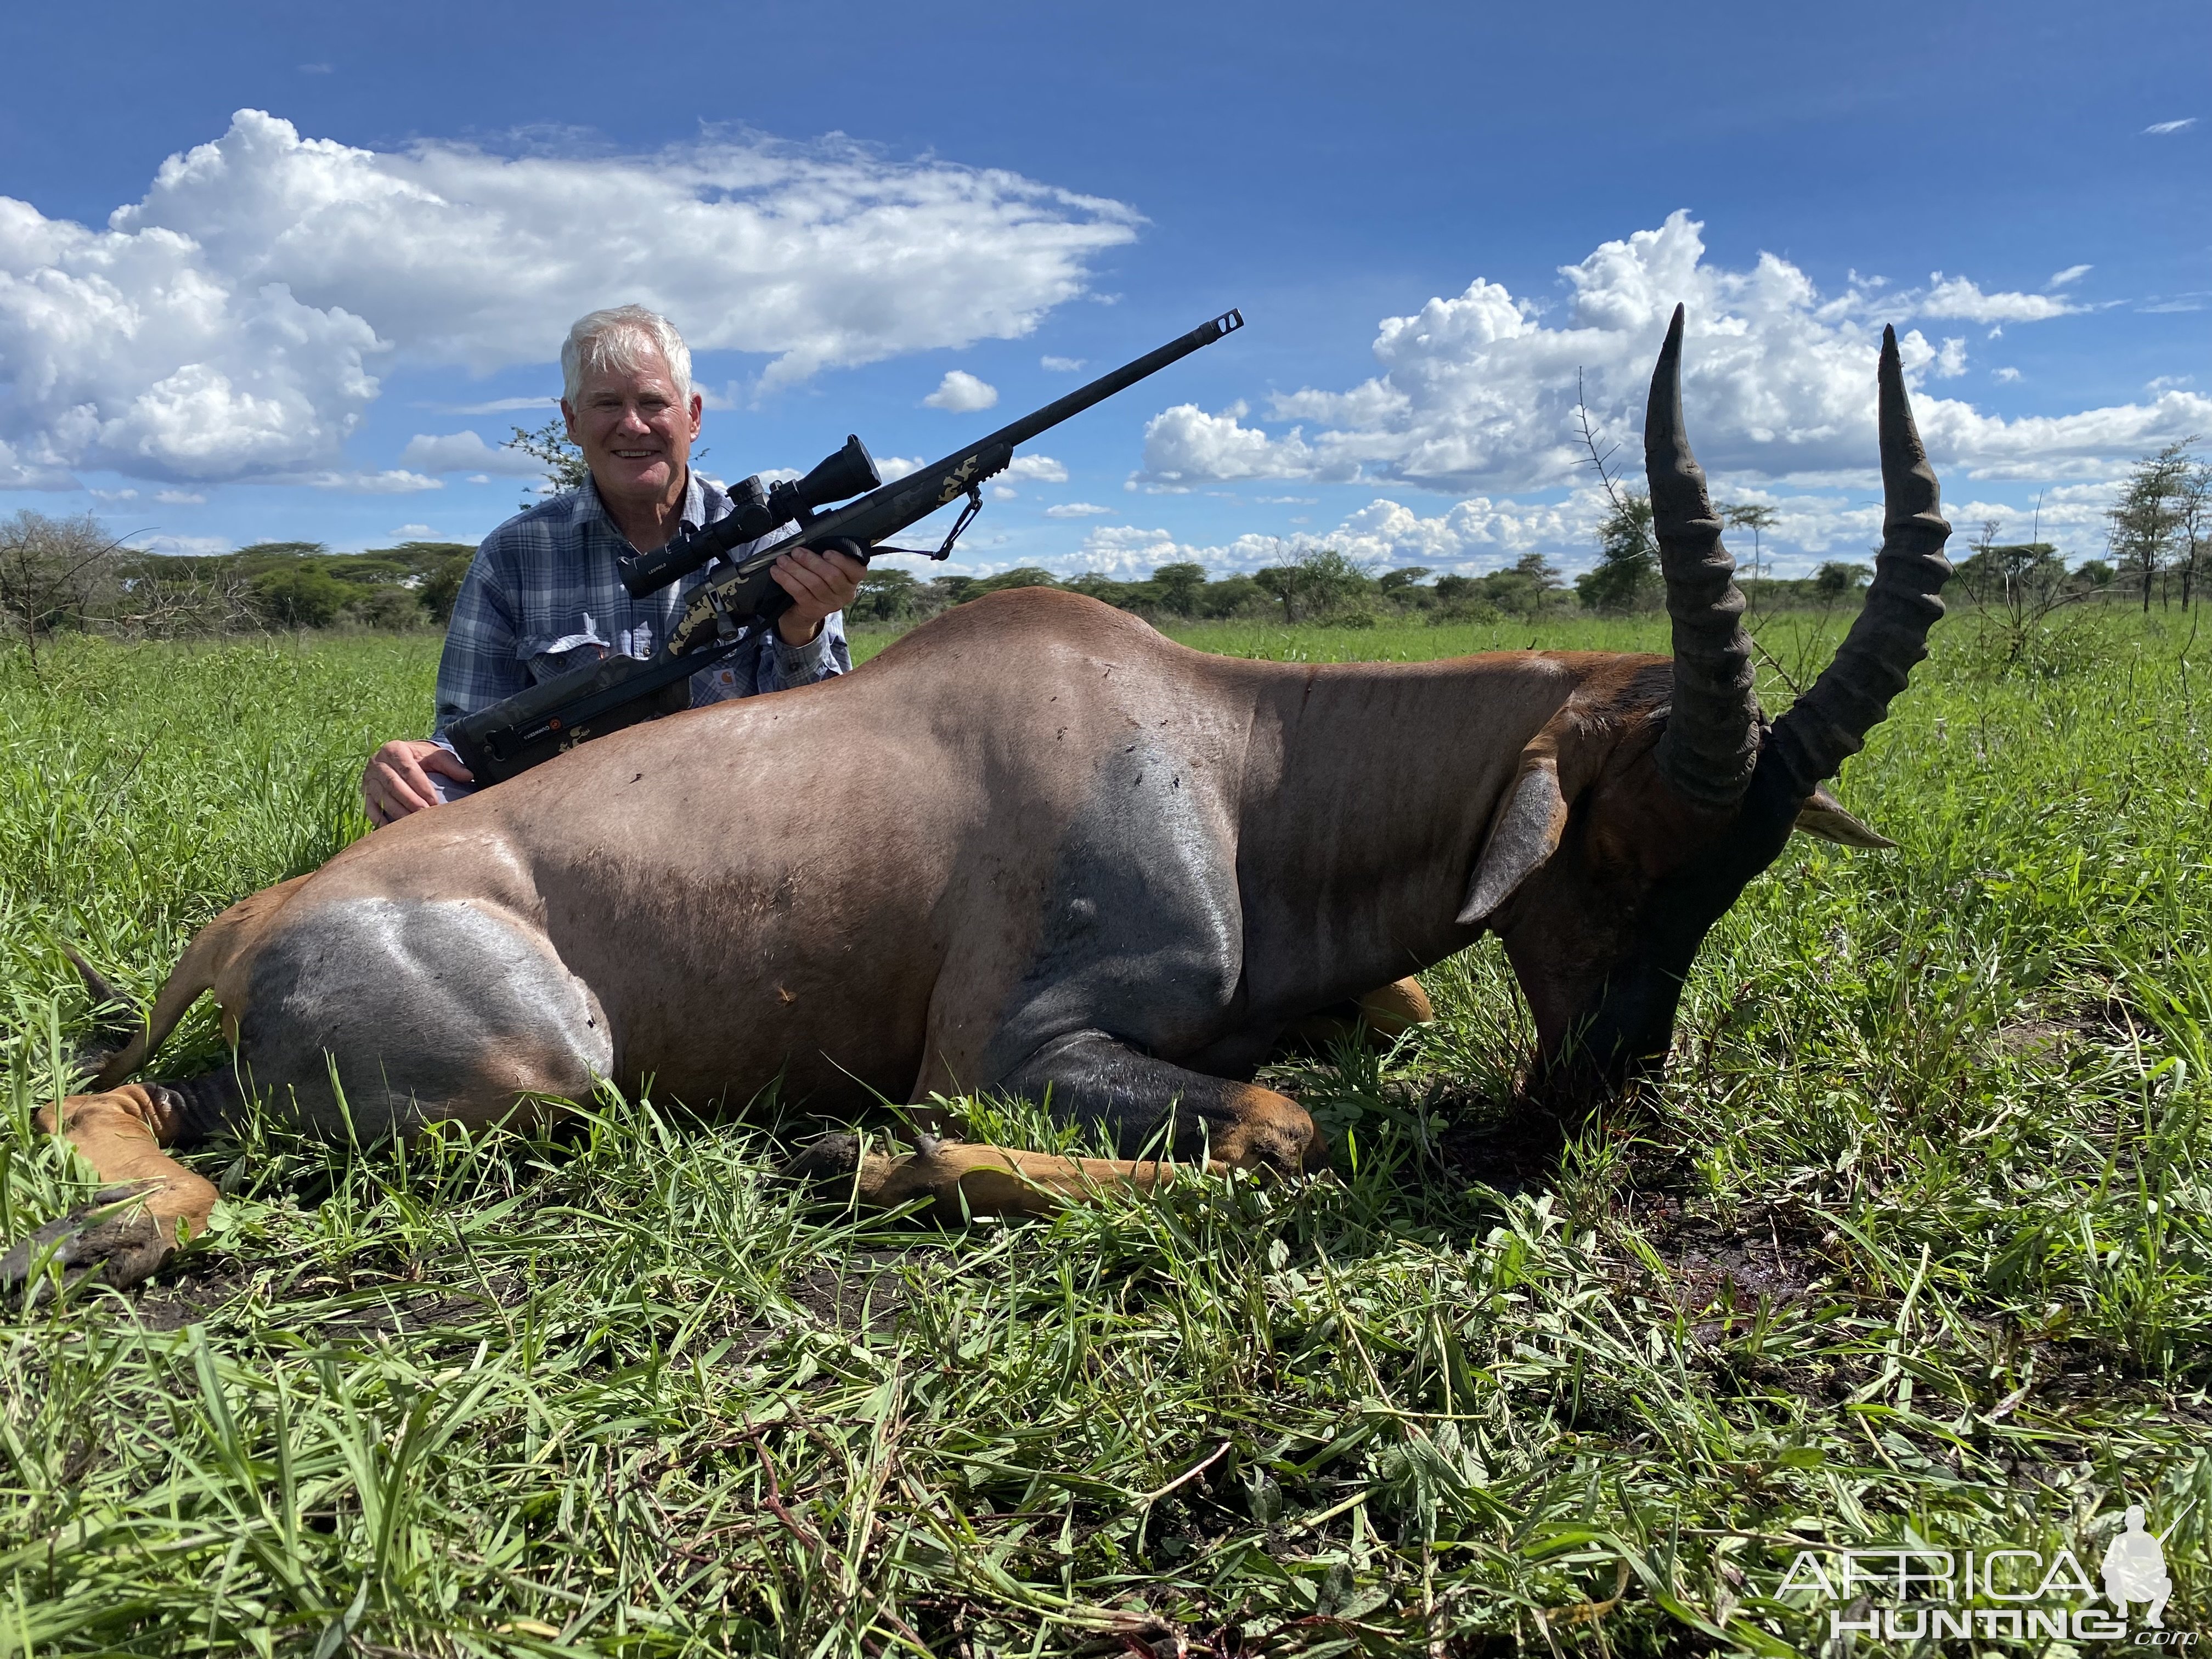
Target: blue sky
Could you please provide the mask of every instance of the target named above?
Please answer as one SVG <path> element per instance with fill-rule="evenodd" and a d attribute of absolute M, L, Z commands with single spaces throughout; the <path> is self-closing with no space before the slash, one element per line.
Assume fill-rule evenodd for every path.
<path fill-rule="evenodd" d="M 1019 9 L 907 6 L 117 6 L 9 12 L 0 40 L 18 73 L 0 120 L 0 510 L 83 511 L 178 550 L 295 537 L 351 549 L 416 536 L 471 541 L 514 508 L 528 483 L 494 446 L 557 389 L 556 344 L 579 310 L 639 298 L 664 307 L 697 346 L 710 474 L 806 465 L 857 430 L 880 456 L 923 460 L 1233 304 L 1249 327 L 1049 437 L 973 531 L 963 568 L 1141 570 L 1170 557 L 1243 568 L 1316 542 L 1389 563 L 1480 571 L 1533 550 L 1587 563 L 1592 495 L 1571 441 L 1577 374 L 1608 435 L 1632 442 L 1665 311 L 1688 302 L 1690 429 L 1723 495 L 1774 505 L 1782 568 L 1863 554 L 1874 532 L 1871 344 L 1886 320 L 1900 327 L 1954 524 L 2024 538 L 2039 496 L 2044 532 L 2077 558 L 2098 552 L 2111 483 L 2136 454 L 2212 426 L 2212 11 L 2200 4 L 1484 7 L 1150 4 Z M 988 410 L 927 404 L 955 370 L 996 392 Z"/>

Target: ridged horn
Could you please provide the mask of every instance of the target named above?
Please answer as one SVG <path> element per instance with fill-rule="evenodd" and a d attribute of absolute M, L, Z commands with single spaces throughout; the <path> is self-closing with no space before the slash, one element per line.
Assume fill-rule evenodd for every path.
<path fill-rule="evenodd" d="M 1884 535 L 1871 587 L 1841 647 L 1812 688 L 1774 723 L 1771 745 L 1800 800 L 1823 780 L 1835 776 L 1907 684 L 1911 669 L 1927 656 L 1927 634 L 1946 609 L 1938 595 L 1953 568 L 1942 553 L 1951 527 L 1940 514 L 1940 488 L 1912 420 L 1893 328 L 1885 328 L 1879 368 L 1879 438 L 1885 497 Z"/>
<path fill-rule="evenodd" d="M 1749 641 L 1740 625 L 1746 602 L 1733 581 L 1734 562 L 1721 541 L 1721 524 L 1709 501 L 1705 481 L 1684 433 L 1680 385 L 1684 310 L 1677 306 L 1651 380 L 1644 430 L 1646 470 L 1674 645 L 1673 707 L 1654 757 L 1661 773 L 1680 794 L 1701 805 L 1727 809 L 1739 803 L 1750 784 L 1759 757 L 1759 730 Z"/>

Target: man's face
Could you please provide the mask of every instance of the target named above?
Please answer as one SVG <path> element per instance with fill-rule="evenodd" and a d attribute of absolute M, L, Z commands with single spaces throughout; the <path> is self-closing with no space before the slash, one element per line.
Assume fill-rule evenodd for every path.
<path fill-rule="evenodd" d="M 636 371 L 605 368 L 585 375 L 574 403 L 564 398 L 562 405 L 570 437 L 580 447 L 599 492 L 607 499 L 641 504 L 670 501 L 683 489 L 690 447 L 700 429 L 702 400 L 696 392 L 687 401 L 679 398 L 672 376 L 659 352 L 647 352 Z"/>

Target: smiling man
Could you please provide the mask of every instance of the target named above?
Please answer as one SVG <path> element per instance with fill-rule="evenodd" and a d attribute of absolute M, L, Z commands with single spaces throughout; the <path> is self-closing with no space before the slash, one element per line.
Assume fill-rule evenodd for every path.
<path fill-rule="evenodd" d="M 581 489 L 557 495 L 499 526 L 481 544 L 457 598 L 439 671 L 433 738 L 386 742 L 372 757 L 362 778 L 364 805 L 378 826 L 470 791 L 471 777 L 443 735 L 454 720 L 613 652 L 645 659 L 657 650 L 713 566 L 644 598 L 630 597 L 616 572 L 618 556 L 655 550 L 680 533 L 719 520 L 732 510 L 727 495 L 692 472 L 688 458 L 702 422 L 702 398 L 691 386 L 690 351 L 669 320 L 638 305 L 592 312 L 574 325 L 562 350 L 563 417 L 590 470 Z M 757 624 L 737 655 L 692 678 L 692 706 L 812 683 L 851 668 L 840 614 L 856 592 L 865 568 L 846 555 L 800 550 L 777 561 L 772 574 L 794 601 L 771 625 Z M 755 541 L 732 550 L 738 559 L 762 544 Z"/>

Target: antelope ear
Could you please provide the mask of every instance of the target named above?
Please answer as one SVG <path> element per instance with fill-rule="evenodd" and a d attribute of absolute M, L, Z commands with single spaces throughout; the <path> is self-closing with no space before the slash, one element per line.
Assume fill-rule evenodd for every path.
<path fill-rule="evenodd" d="M 1568 808 L 1560 787 L 1556 758 L 1553 754 L 1542 754 L 1525 761 L 1505 800 L 1498 811 L 1473 873 L 1466 902 L 1455 919 L 1461 926 L 1474 926 L 1487 919 L 1520 885 L 1556 851 L 1568 820 Z"/>
<path fill-rule="evenodd" d="M 1852 848 L 1875 850 L 1893 848 L 1897 844 L 1867 827 L 1844 809 L 1824 786 L 1817 787 L 1796 817 L 1793 829 L 1815 837 Z"/>

